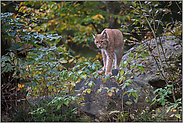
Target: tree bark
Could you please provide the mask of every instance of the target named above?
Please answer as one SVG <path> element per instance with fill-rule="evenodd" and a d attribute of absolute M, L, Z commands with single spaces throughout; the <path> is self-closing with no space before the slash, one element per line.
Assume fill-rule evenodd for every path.
<path fill-rule="evenodd" d="M 111 14 L 114 14 L 115 2 L 111 1 L 104 1 L 105 6 L 106 4 L 106 10 L 108 14 L 109 12 L 108 25 L 109 23 L 109 28 L 115 28 L 115 18 L 111 16 L 113 15 Z"/>

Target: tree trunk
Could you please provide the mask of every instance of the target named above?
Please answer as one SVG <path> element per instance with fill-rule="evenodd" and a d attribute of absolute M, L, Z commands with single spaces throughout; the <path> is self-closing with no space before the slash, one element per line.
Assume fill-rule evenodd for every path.
<path fill-rule="evenodd" d="M 114 9 L 116 5 L 115 6 L 116 2 L 108 1 L 104 1 L 105 6 L 106 4 L 106 10 L 108 14 L 109 12 L 108 25 L 109 23 L 109 28 L 115 28 L 116 19 L 113 17 L 112 18 L 112 14 L 114 14 Z"/>

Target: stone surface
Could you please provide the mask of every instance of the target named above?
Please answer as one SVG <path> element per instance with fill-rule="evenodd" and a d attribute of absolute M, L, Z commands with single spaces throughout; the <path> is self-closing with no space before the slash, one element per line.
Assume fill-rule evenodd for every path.
<path fill-rule="evenodd" d="M 150 46 L 152 49 L 152 54 L 157 57 L 157 48 L 155 44 L 155 39 L 144 42 L 144 43 L 140 45 L 136 45 L 126 52 L 122 59 L 122 62 L 127 62 L 127 66 L 119 68 L 125 72 L 126 80 L 131 79 L 133 82 L 122 91 L 121 87 L 123 83 L 121 85 L 113 78 L 106 82 L 106 83 L 101 80 L 101 78 L 93 79 L 88 77 L 88 78 L 76 84 L 75 90 L 80 90 L 75 94 L 82 97 L 82 92 L 86 89 L 91 88 L 91 94 L 86 93 L 84 96 L 84 100 L 85 106 L 79 106 L 79 108 L 88 114 L 93 117 L 94 120 L 105 121 L 114 121 L 109 113 L 114 110 L 121 111 L 123 106 L 125 112 L 129 112 L 130 114 L 139 115 L 143 109 L 155 109 L 156 105 L 150 107 L 151 101 L 154 97 L 153 92 L 156 88 L 164 87 L 166 83 L 157 66 L 156 62 L 152 56 L 148 56 L 142 57 L 140 56 L 136 57 L 139 51 L 138 49 L 142 49 L 141 52 L 145 51 L 146 47 Z M 182 47 L 180 43 L 181 41 L 171 36 L 166 37 L 161 37 L 161 40 L 168 63 L 177 64 L 173 61 L 172 56 L 174 55 L 180 57 L 182 57 Z M 136 91 L 139 96 L 137 103 L 133 102 L 131 105 L 127 105 L 126 102 L 135 98 L 131 95 L 128 98 L 128 94 L 126 94 L 122 98 L 123 93 L 131 89 L 137 90 Z M 109 88 L 117 87 L 110 98 L 107 93 L 107 89 L 103 89 L 100 93 L 97 93 L 97 90 L 105 87 Z M 134 69 L 134 67 L 130 67 L 135 64 L 140 64 L 144 69 L 143 73 L 140 69 Z M 95 85 L 90 87 L 84 84 L 90 81 L 94 81 Z M 160 57 L 164 63 L 165 59 L 159 44 L 160 53 Z M 133 58 L 129 59 L 129 55 L 135 54 Z M 116 72 L 114 69 L 113 72 L 116 76 Z M 158 45 L 160 42 L 158 38 Z M 181 68 L 181 63 L 180 66 L 176 66 Z M 180 64 L 182 59 L 180 58 Z M 146 102 L 145 99 L 149 99 Z"/>

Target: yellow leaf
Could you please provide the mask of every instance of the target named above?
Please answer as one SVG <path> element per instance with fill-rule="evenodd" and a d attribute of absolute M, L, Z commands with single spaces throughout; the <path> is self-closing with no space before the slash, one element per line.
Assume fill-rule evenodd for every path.
<path fill-rule="evenodd" d="M 21 88 L 21 84 L 18 84 L 18 87 Z"/>
<path fill-rule="evenodd" d="M 67 60 L 64 60 L 59 62 L 61 63 L 64 64 L 62 63 L 67 63 Z"/>
<path fill-rule="evenodd" d="M 173 112 L 174 112 L 178 111 L 174 109 Z"/>
<path fill-rule="evenodd" d="M 20 7 L 23 3 L 22 1 L 20 4 Z"/>
<path fill-rule="evenodd" d="M 124 4 L 127 4 L 127 1 L 123 1 Z"/>
<path fill-rule="evenodd" d="M 74 57 L 77 57 L 75 58 L 80 57 L 80 54 Z"/>
<path fill-rule="evenodd" d="M 24 9 L 23 12 L 24 14 L 26 11 L 26 9 Z"/>
<path fill-rule="evenodd" d="M 75 59 L 73 58 L 69 60 L 69 64 L 70 63 Z"/>
<path fill-rule="evenodd" d="M 108 92 L 108 96 L 111 97 L 112 97 L 112 92 Z"/>
<path fill-rule="evenodd" d="M 172 117 L 176 114 L 173 114 L 169 117 Z"/>
<path fill-rule="evenodd" d="M 13 14 L 13 18 L 15 18 L 16 20 L 17 15 L 15 14 Z"/>
<path fill-rule="evenodd" d="M 130 20 L 130 16 L 127 16 L 127 19 Z"/>
<path fill-rule="evenodd" d="M 156 73 L 156 75 L 160 75 L 160 73 Z"/>
<path fill-rule="evenodd" d="M 42 16 L 45 16 L 46 14 L 47 13 L 42 13 Z"/>
<path fill-rule="evenodd" d="M 99 89 L 98 88 L 97 93 L 99 93 L 103 90 L 101 89 Z"/>
<path fill-rule="evenodd" d="M 117 24 L 121 24 L 121 22 L 119 18 L 117 22 L 119 23 Z"/>
<path fill-rule="evenodd" d="M 6 4 L 2 2 L 0 3 L 4 6 L 6 6 Z"/>
<path fill-rule="evenodd" d="M 175 117 L 179 118 L 180 119 L 181 119 L 180 114 L 175 114 Z"/>
<path fill-rule="evenodd" d="M 99 18 L 98 17 L 98 15 L 95 15 L 95 19 Z"/>
<path fill-rule="evenodd" d="M 66 52 L 66 47 L 64 47 L 63 50 L 63 52 Z"/>
<path fill-rule="evenodd" d="M 102 6 L 100 7 L 103 8 L 106 6 L 104 5 Z"/>
<path fill-rule="evenodd" d="M 54 20 L 49 21 L 52 23 Z"/>
<path fill-rule="evenodd" d="M 89 93 L 91 93 L 91 89 L 87 89 L 87 93 L 91 94 Z"/>
<path fill-rule="evenodd" d="M 102 78 L 103 83 L 106 83 L 107 81 L 107 79 Z"/>
<path fill-rule="evenodd" d="M 86 92 L 86 90 L 83 90 L 82 94 L 85 94 Z"/>
<path fill-rule="evenodd" d="M 103 19 L 105 18 L 100 14 L 99 13 L 99 17 Z"/>

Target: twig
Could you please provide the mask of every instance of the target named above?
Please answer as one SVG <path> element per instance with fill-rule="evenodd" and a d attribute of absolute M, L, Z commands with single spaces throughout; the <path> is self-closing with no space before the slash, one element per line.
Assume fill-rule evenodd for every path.
<path fill-rule="evenodd" d="M 168 86 L 168 82 L 166 78 L 165 77 L 165 72 L 163 68 L 162 67 L 163 65 L 162 60 L 160 56 L 160 53 L 157 41 L 157 38 L 155 33 L 150 23 L 145 15 L 147 13 L 143 12 L 143 14 L 148 24 L 151 29 L 152 32 L 155 39 L 155 42 L 157 49 L 159 60 L 159 61 L 161 68 L 159 69 L 162 75 L 165 80 L 165 81 Z M 175 95 L 173 90 L 173 86 L 172 88 L 172 93 L 174 101 L 175 102 L 176 102 Z M 140 1 L 139 1 L 141 9 L 142 8 L 143 8 Z"/>
<path fill-rule="evenodd" d="M 99 35 L 99 33 L 100 33 L 93 22 L 91 22 L 91 23 Z"/>
<path fill-rule="evenodd" d="M 175 0 L 175 2 L 176 4 L 180 10 L 181 11 L 182 11 L 180 7 L 179 6 Z"/>
<path fill-rule="evenodd" d="M 122 105 L 121 103 L 122 107 L 122 112 L 123 122 L 125 122 L 124 109 L 123 103 L 124 95 L 124 90 L 123 88 L 122 100 Z"/>

